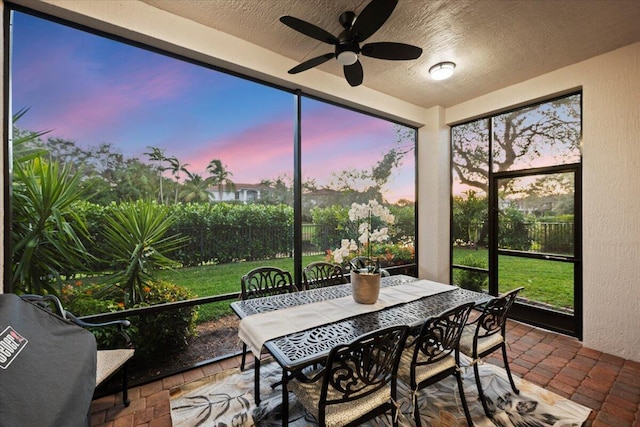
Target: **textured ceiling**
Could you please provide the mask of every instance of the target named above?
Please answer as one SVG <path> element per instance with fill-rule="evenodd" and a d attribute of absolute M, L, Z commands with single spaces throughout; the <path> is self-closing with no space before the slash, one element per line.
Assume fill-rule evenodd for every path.
<path fill-rule="evenodd" d="M 364 73 L 364 86 L 427 108 L 437 105 L 446 107 L 635 42 L 640 41 L 640 0 L 400 0 L 388 21 L 367 42 L 390 41 L 407 43 L 423 48 L 423 55 L 415 61 L 390 61 L 361 57 Z M 333 47 L 299 33 L 280 23 L 279 16 L 290 15 L 318 26 L 337 36 L 342 29 L 337 18 L 343 11 L 353 11 L 357 14 L 368 4 L 368 0 L 141 0 L 147 4 L 227 33 L 299 62 L 333 51 Z M 449 80 L 437 82 L 429 79 L 428 68 L 440 61 L 452 61 L 457 64 L 456 73 Z M 332 59 L 317 68 L 342 77 L 342 67 Z M 345 90 L 351 89 L 345 80 Z"/>

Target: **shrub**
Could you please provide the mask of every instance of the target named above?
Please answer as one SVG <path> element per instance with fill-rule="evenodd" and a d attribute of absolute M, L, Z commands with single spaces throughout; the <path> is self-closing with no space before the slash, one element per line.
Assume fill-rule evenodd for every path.
<path fill-rule="evenodd" d="M 107 295 L 104 294 L 104 286 L 96 284 L 88 283 L 79 280 L 69 284 L 65 284 L 62 288 L 60 298 L 63 305 L 68 311 L 79 317 L 116 311 L 124 309 L 123 296 L 123 292 L 119 289 L 115 288 Z M 121 338 L 116 327 L 112 328 L 89 328 L 96 338 L 98 348 L 115 348 L 120 344 Z M 127 330 L 127 334 L 131 336 L 135 335 L 137 328 L 133 327 Z"/>
<path fill-rule="evenodd" d="M 195 326 L 197 318 L 197 307 L 189 307 L 141 316 L 133 316 L 129 318 L 132 325 L 127 331 L 136 349 L 136 360 L 143 360 L 161 356 L 174 354 L 184 348 L 189 338 L 195 335 Z M 124 291 L 117 287 L 113 287 L 76 281 L 63 287 L 61 298 L 64 306 L 77 316 L 84 316 L 120 310 L 124 309 Z M 146 281 L 143 287 L 146 301 L 135 306 L 144 307 L 152 305 L 187 300 L 196 297 L 189 290 L 169 282 L 168 281 Z M 100 348 L 111 348 L 119 344 L 116 328 L 98 328 L 93 331 Z"/>
<path fill-rule="evenodd" d="M 480 291 L 486 287 L 488 283 L 488 277 L 487 273 L 468 270 L 457 269 L 454 273 L 454 284 L 466 289 L 474 291 Z M 487 264 L 485 260 L 479 259 L 471 255 L 467 255 L 460 260 L 460 265 L 478 268 L 487 268 Z"/>
<path fill-rule="evenodd" d="M 137 329 L 134 341 L 138 360 L 174 354 L 186 347 L 189 338 L 195 336 L 196 331 L 197 307 L 193 306 L 141 316 L 134 316 L 130 319 Z M 138 304 L 134 307 L 145 307 L 158 304 L 188 300 L 196 297 L 193 293 L 185 288 L 166 281 L 146 281 L 143 290 L 145 294 L 144 302 Z"/>
<path fill-rule="evenodd" d="M 516 209 L 515 207 L 510 206 L 500 212 L 499 244 L 499 247 L 516 250 L 527 251 L 531 248 L 532 242 L 529 237 L 528 228 L 525 219 L 524 214 Z"/>
<path fill-rule="evenodd" d="M 333 205 L 333 206 L 324 208 L 316 207 L 311 209 L 311 215 L 313 224 L 320 228 L 320 232 L 314 234 L 311 238 L 311 243 L 322 250 L 327 250 L 339 247 L 342 239 L 356 239 L 357 235 L 354 233 L 349 234 L 349 230 L 346 229 L 345 224 L 349 221 L 348 214 L 348 207 Z"/>
<path fill-rule="evenodd" d="M 174 221 L 167 207 L 151 202 L 138 201 L 134 203 L 123 203 L 114 207 L 103 225 L 104 247 L 101 249 L 105 258 L 109 260 L 115 272 L 111 277 L 112 281 L 125 290 L 125 303 L 128 308 L 142 302 L 149 302 L 143 290 L 146 286 L 144 282 L 152 279 L 153 270 L 161 268 L 170 268 L 177 266 L 176 262 L 168 258 L 166 254 L 176 250 L 187 243 L 187 239 L 168 232 Z"/>
<path fill-rule="evenodd" d="M 415 251 L 413 246 L 406 246 L 395 244 L 382 244 L 374 247 L 374 256 L 381 260 L 381 266 L 384 267 L 395 266 L 415 263 L 414 258 Z"/>

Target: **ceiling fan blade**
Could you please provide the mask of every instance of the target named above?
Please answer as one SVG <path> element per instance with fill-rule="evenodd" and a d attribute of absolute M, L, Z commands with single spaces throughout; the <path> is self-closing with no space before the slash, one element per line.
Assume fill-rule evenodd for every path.
<path fill-rule="evenodd" d="M 418 47 L 402 43 L 388 42 L 380 42 L 376 43 L 370 43 L 362 46 L 361 51 L 362 55 L 375 58 L 389 60 L 410 60 L 419 58 L 422 53 L 422 49 Z"/>
<path fill-rule="evenodd" d="M 356 61 L 354 64 L 343 67 L 345 77 L 349 84 L 353 87 L 360 85 L 363 81 L 363 69 L 360 61 Z"/>
<path fill-rule="evenodd" d="M 397 0 L 372 0 L 362 11 L 357 17 L 351 29 L 356 41 L 361 42 L 365 40 L 375 33 L 387 20 L 390 16 L 397 4 Z"/>
<path fill-rule="evenodd" d="M 296 74 L 314 67 L 323 63 L 335 57 L 335 53 L 328 53 L 323 55 L 310 59 L 300 64 L 293 68 L 288 71 L 289 74 Z"/>
<path fill-rule="evenodd" d="M 330 33 L 314 25 L 307 22 L 291 16 L 283 16 L 279 18 L 282 23 L 299 32 L 322 42 L 335 45 L 339 43 L 338 39 Z"/>

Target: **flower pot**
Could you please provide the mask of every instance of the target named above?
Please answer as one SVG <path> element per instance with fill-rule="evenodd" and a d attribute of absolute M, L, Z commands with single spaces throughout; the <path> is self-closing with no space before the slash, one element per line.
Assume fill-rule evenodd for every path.
<path fill-rule="evenodd" d="M 362 304 L 374 304 L 377 300 L 379 295 L 381 275 L 378 273 L 358 273 L 353 271 L 350 273 L 351 277 L 351 281 L 352 295 L 355 301 L 356 302 Z"/>

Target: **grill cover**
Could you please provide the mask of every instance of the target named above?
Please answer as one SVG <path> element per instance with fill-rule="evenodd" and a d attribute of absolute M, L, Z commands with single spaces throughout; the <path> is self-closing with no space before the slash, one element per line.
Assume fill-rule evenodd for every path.
<path fill-rule="evenodd" d="M 96 340 L 90 332 L 76 325 L 67 322 L 56 315 L 23 300 L 15 294 L 0 294 L 0 426 L 37 426 L 41 427 L 88 426 L 88 414 L 95 386 L 96 364 Z"/>

